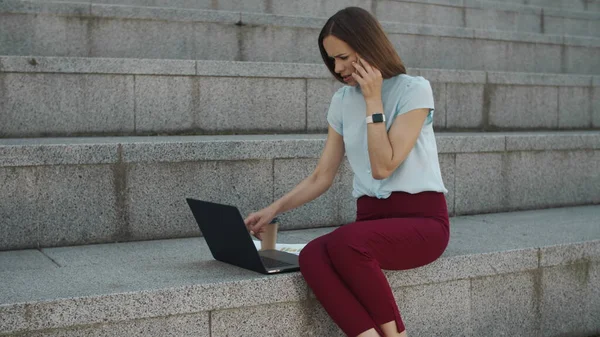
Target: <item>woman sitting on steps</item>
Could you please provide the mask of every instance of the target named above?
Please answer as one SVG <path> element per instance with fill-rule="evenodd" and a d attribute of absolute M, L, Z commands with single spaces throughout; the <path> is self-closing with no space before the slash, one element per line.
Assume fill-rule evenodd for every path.
<path fill-rule="evenodd" d="M 349 336 L 408 336 L 389 284 L 382 270 L 404 270 L 423 266 L 437 260 L 445 250 L 449 241 L 449 222 L 445 196 L 447 192 L 442 180 L 433 128 L 434 100 L 430 84 L 426 79 L 407 75 L 403 63 L 377 20 L 367 11 L 352 6 L 338 12 L 327 21 L 319 36 L 318 43 L 323 60 L 335 78 L 346 85 L 333 95 L 327 116 L 329 126 L 326 144 L 320 159 L 313 173 L 284 196 L 265 208 L 248 216 L 245 221 L 248 228 L 259 240 L 266 225 L 277 215 L 312 201 L 329 189 L 345 154 L 354 173 L 353 194 L 357 201 L 356 220 L 310 242 L 302 251 L 299 258 L 301 272 L 309 286 L 335 323 Z"/>

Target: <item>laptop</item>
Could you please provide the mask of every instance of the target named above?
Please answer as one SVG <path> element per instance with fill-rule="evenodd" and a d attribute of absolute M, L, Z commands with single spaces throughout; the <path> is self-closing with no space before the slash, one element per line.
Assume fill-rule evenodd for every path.
<path fill-rule="evenodd" d="M 214 258 L 219 261 L 264 274 L 272 274 L 299 270 L 298 255 L 276 250 L 270 250 L 258 251 L 249 233 L 239 210 L 234 206 L 186 198 L 188 204 Z"/>

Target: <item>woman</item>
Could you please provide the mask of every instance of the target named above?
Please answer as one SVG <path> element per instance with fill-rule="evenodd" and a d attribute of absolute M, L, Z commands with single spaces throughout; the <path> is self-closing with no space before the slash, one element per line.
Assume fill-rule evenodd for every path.
<path fill-rule="evenodd" d="M 401 60 L 376 19 L 368 12 L 360 8 L 350 7 L 338 12 L 327 21 L 319 36 L 319 48 L 324 61 L 334 77 L 346 85 L 334 93 L 327 116 L 329 126 L 327 140 L 321 157 L 313 173 L 284 196 L 267 207 L 248 216 L 245 221 L 251 233 L 260 239 L 265 225 L 278 214 L 300 206 L 320 196 L 331 186 L 345 153 L 354 172 L 353 195 L 357 200 L 357 215 L 356 220 L 310 242 L 302 251 L 299 258 L 301 273 L 317 298 L 337 325 L 349 336 L 406 336 L 406 332 L 390 287 L 381 269 L 404 270 L 429 264 L 441 256 L 449 242 L 449 222 L 445 196 L 446 190 L 442 180 L 432 124 L 434 108 L 432 89 L 428 81 L 421 77 L 408 76 Z"/>

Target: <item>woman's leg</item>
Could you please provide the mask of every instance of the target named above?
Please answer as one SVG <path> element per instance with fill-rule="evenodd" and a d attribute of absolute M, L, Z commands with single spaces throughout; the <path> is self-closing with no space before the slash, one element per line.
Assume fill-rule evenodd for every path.
<path fill-rule="evenodd" d="M 348 336 L 354 337 L 364 334 L 360 337 L 375 336 L 383 336 L 383 332 L 378 327 L 369 314 L 353 294 L 335 271 L 327 252 L 326 246 L 331 234 L 328 234 L 315 239 L 309 243 L 302 250 L 300 254 L 299 261 L 301 272 L 310 288 L 333 320 L 344 332 Z"/>
<path fill-rule="evenodd" d="M 398 333 L 403 332 L 405 328 L 400 316 L 392 291 L 381 269 L 402 270 L 415 268 L 431 263 L 441 255 L 447 246 L 449 235 L 448 225 L 442 221 L 426 218 L 390 218 L 355 222 L 341 227 L 329 234 L 326 244 L 326 250 L 335 271 L 342 279 L 353 295 L 366 310 L 379 328 L 386 323 L 386 330 L 392 325 L 387 323 L 394 322 Z M 338 309 L 332 307 L 331 312 Z"/>

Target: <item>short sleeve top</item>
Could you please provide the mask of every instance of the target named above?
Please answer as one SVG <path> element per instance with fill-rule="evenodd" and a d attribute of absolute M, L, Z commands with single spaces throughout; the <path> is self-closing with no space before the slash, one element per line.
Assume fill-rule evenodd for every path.
<path fill-rule="evenodd" d="M 432 89 L 429 81 L 420 76 L 412 76 L 401 74 L 383 81 L 382 90 L 382 98 L 386 122 L 386 128 L 388 132 L 397 117 L 414 109 L 427 108 L 429 112 L 414 147 L 406 158 L 400 165 L 388 178 L 377 180 L 372 177 L 371 168 L 368 151 L 366 115 L 366 104 L 359 87 L 345 86 L 336 91 L 332 98 L 327 115 L 328 122 L 335 131 L 343 136 L 346 155 L 354 174 L 352 195 L 356 198 L 366 195 L 382 199 L 390 196 L 393 191 L 401 191 L 413 194 L 426 191 L 448 192 L 444 185 L 440 169 L 436 142 L 433 127 L 434 101 Z"/>

